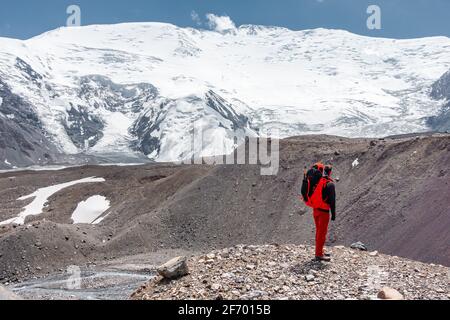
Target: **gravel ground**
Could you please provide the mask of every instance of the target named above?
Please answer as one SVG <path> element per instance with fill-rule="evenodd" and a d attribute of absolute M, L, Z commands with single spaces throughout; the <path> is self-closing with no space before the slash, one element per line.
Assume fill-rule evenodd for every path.
<path fill-rule="evenodd" d="M 245 246 L 241 245 L 232 248 L 214 251 L 209 254 L 195 257 L 188 260 L 190 274 L 178 280 L 168 281 L 159 276 L 153 279 L 134 293 L 132 299 L 142 300 L 191 299 L 238 299 L 243 300 L 262 299 L 340 300 L 347 299 L 376 299 L 379 290 L 386 286 L 398 290 L 406 299 L 433 300 L 450 299 L 449 286 L 449 268 L 440 265 L 426 264 L 392 256 L 383 255 L 376 252 L 366 252 L 350 249 L 340 246 L 328 248 L 328 252 L 332 253 L 332 262 L 328 263 L 317 262 L 311 259 L 314 255 L 314 248 L 310 246 L 282 245 Z"/>

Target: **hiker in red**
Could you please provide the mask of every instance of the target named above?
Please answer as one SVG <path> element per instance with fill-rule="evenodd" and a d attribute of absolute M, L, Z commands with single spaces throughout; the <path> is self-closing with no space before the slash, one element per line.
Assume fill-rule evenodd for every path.
<path fill-rule="evenodd" d="M 335 186 L 331 177 L 332 167 L 317 163 L 307 172 L 305 174 L 301 192 L 305 204 L 312 208 L 313 208 L 313 214 L 316 227 L 316 235 L 315 239 L 316 245 L 316 251 L 315 255 L 317 260 L 324 261 L 329 261 L 331 260 L 328 254 L 324 253 L 324 246 L 326 241 L 331 210 L 331 220 L 334 221 L 336 217 L 335 203 L 336 201 Z"/>

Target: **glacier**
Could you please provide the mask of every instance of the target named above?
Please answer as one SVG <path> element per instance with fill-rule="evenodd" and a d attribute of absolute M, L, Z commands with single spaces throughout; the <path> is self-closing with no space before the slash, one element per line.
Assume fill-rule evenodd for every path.
<path fill-rule="evenodd" d="M 0 130 L 6 132 L 12 127 L 25 142 L 34 139 L 29 148 L 22 148 L 28 155 L 28 166 L 59 153 L 69 155 L 100 155 L 108 153 L 142 154 L 155 161 L 178 161 L 201 155 L 206 156 L 228 153 L 246 136 L 275 136 L 280 138 L 306 134 L 327 134 L 356 137 L 376 137 L 430 130 L 429 118 L 440 114 L 444 102 L 431 95 L 433 85 L 450 67 L 450 38 L 438 37 L 402 40 L 366 37 L 339 30 L 318 29 L 295 31 L 279 27 L 244 25 L 226 33 L 183 27 L 162 23 L 128 23 L 115 25 L 95 25 L 79 27 L 63 27 L 24 41 L 0 37 Z M 15 165 L 22 165 L 17 147 L 0 139 L 0 155 Z M 202 149 L 192 149 L 193 122 L 201 124 L 204 140 Z M 32 152 L 40 143 L 46 149 Z M 23 112 L 29 114 L 24 120 Z"/>

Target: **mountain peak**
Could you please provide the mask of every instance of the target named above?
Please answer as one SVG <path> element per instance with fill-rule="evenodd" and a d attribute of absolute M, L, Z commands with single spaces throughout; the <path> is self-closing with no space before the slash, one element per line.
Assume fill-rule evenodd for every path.
<path fill-rule="evenodd" d="M 138 150 L 151 150 L 152 159 L 170 161 L 193 152 L 187 139 L 176 150 L 171 146 L 189 131 L 190 121 L 206 115 L 213 125 L 204 125 L 217 136 L 209 142 L 229 146 L 236 127 L 242 129 L 239 136 L 256 132 L 280 132 L 281 137 L 315 133 L 348 136 L 382 136 L 430 130 L 424 119 L 437 114 L 441 103 L 429 96 L 430 87 L 450 65 L 448 50 L 450 39 L 439 38 L 398 41 L 357 36 L 342 30 L 319 29 L 298 31 L 273 26 L 243 25 L 237 28 L 229 21 L 224 22 L 213 31 L 181 28 L 171 24 L 154 22 L 60 28 L 26 41 L 5 40 L 0 50 L 0 79 L 35 112 L 47 137 L 60 151 L 71 154 L 89 151 L 132 151 L 139 145 Z M 221 99 L 209 99 L 202 96 L 211 89 Z M 142 95 L 141 83 L 158 94 Z M 172 150 L 160 158 L 155 150 Z M 208 103 L 224 112 L 214 112 Z M 187 100 L 192 95 L 198 100 Z M 131 95 L 135 100 L 122 96 Z M 222 144 L 216 137 L 223 137 Z"/>

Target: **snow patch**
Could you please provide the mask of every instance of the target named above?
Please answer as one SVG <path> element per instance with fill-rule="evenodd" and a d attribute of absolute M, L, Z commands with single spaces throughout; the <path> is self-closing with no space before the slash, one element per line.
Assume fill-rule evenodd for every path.
<path fill-rule="evenodd" d="M 64 189 L 74 185 L 84 183 L 88 183 L 105 182 L 104 178 L 89 177 L 82 179 L 69 182 L 51 186 L 39 189 L 33 193 L 29 195 L 21 197 L 16 200 L 23 201 L 31 198 L 35 198 L 30 204 L 26 206 L 23 210 L 17 217 L 1 222 L 0 221 L 0 225 L 5 225 L 12 224 L 23 225 L 27 216 L 35 216 L 41 214 L 44 208 L 48 201 L 48 198 L 54 194 Z"/>
<path fill-rule="evenodd" d="M 80 202 L 75 210 L 72 215 L 72 219 L 74 224 L 97 224 L 103 221 L 104 217 L 100 218 L 103 213 L 107 211 L 110 207 L 110 201 L 105 198 L 107 197 L 96 195 L 89 198 L 85 201 Z"/>
<path fill-rule="evenodd" d="M 357 167 L 360 163 L 358 158 L 356 159 L 355 160 L 352 164 L 353 169 L 354 168 Z"/>

